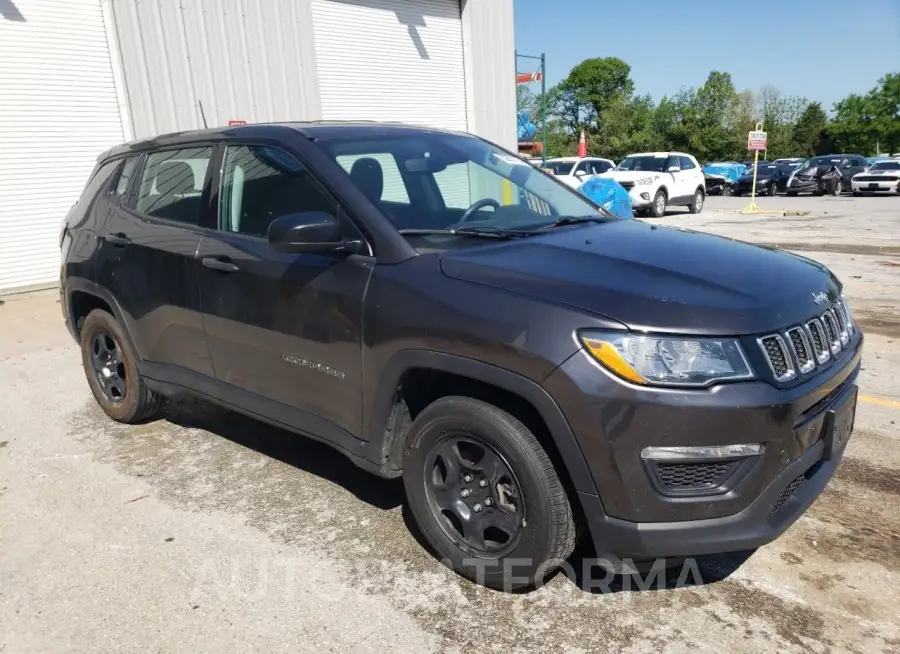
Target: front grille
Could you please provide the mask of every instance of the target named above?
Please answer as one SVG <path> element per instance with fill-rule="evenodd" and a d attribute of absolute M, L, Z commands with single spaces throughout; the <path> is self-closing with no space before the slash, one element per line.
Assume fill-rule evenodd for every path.
<path fill-rule="evenodd" d="M 805 474 L 799 476 L 792 481 L 790 483 L 782 492 L 772 509 L 771 513 L 774 513 L 783 506 L 803 483 L 806 479 Z"/>
<path fill-rule="evenodd" d="M 862 182 L 894 182 L 900 180 L 900 177 L 892 176 L 857 176 L 853 181 Z"/>
<path fill-rule="evenodd" d="M 718 488 L 728 479 L 740 463 L 739 461 L 718 461 L 714 462 L 682 463 L 656 463 L 656 474 L 661 486 L 667 490 L 680 491 L 689 490 L 693 491 Z"/>
<path fill-rule="evenodd" d="M 770 334 L 756 339 L 777 382 L 785 382 L 797 377 L 811 372 L 819 365 L 827 363 L 832 356 L 837 356 L 843 348 L 848 345 L 854 332 L 854 327 L 849 313 L 843 300 L 839 300 L 833 307 L 818 317 L 811 319 L 804 325 L 797 325 L 789 328 L 783 333 Z"/>

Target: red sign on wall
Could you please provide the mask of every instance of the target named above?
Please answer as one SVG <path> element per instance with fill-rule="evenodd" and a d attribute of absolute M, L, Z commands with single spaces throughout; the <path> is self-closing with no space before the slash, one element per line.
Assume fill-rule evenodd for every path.
<path fill-rule="evenodd" d="M 228 122 L 228 126 L 242 126 L 247 124 L 246 120 L 241 120 L 237 119 L 239 120 L 229 120 Z"/>

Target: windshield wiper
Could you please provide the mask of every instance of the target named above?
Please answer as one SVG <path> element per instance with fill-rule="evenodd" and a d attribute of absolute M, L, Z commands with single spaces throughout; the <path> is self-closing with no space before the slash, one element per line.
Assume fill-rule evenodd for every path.
<path fill-rule="evenodd" d="M 493 227 L 464 227 L 425 229 L 411 228 L 398 230 L 401 235 L 436 235 L 469 236 L 486 238 L 507 239 L 529 236 L 538 233 L 535 231 L 509 230 Z"/>
<path fill-rule="evenodd" d="M 563 216 L 552 222 L 540 228 L 540 231 L 543 231 L 559 227 L 586 223 L 593 222 L 591 223 L 603 224 L 609 222 L 614 219 L 608 217 L 598 216 Z"/>

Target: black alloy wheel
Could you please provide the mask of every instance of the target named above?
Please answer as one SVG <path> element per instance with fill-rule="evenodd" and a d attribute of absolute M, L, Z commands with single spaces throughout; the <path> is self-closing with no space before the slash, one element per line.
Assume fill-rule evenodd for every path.
<path fill-rule="evenodd" d="M 123 355 L 114 337 L 108 331 L 98 330 L 92 335 L 90 345 L 92 371 L 101 390 L 109 401 L 116 404 L 123 402 L 127 394 L 127 374 Z"/>
<path fill-rule="evenodd" d="M 506 555 L 516 547 L 527 524 L 523 494 L 519 483 L 506 460 L 493 448 L 471 434 L 457 432 L 449 434 L 432 448 L 426 461 L 425 489 L 429 507 L 435 520 L 441 527 L 447 537 L 474 555 L 487 558 L 498 558 Z"/>

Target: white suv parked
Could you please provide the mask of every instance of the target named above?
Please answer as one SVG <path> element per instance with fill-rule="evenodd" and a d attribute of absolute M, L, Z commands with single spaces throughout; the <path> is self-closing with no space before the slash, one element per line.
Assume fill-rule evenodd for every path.
<path fill-rule="evenodd" d="M 649 212 L 656 217 L 664 216 L 667 206 L 688 206 L 691 213 L 699 213 L 704 205 L 706 191 L 704 174 L 696 159 L 688 154 L 677 152 L 634 153 L 623 159 L 615 169 L 600 175 L 618 181 L 629 192 L 635 212 Z"/>
<path fill-rule="evenodd" d="M 559 157 L 546 160 L 546 168 L 553 171 L 554 176 L 566 184 L 576 189 L 591 176 L 600 174 L 611 170 L 615 165 L 612 160 L 596 157 Z"/>

